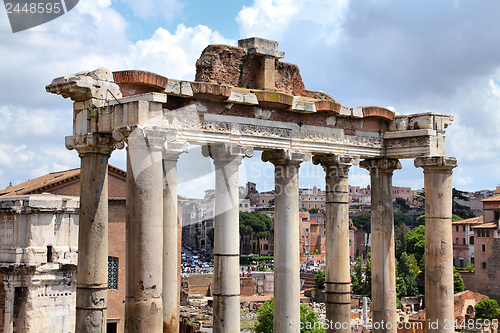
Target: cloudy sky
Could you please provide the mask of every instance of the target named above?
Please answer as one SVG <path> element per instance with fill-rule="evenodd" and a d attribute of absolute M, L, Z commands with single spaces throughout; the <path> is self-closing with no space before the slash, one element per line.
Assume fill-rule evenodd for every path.
<path fill-rule="evenodd" d="M 433 111 L 454 114 L 455 121 L 447 132 L 447 155 L 457 157 L 459 167 L 454 170 L 454 186 L 463 190 L 493 189 L 500 184 L 500 108 L 500 2 L 496 0 L 418 0 L 247 0 L 243 1 L 169 0 L 81 0 L 74 10 L 48 23 L 22 32 L 12 33 L 5 9 L 0 8 L 0 189 L 50 172 L 79 167 L 77 152 L 65 150 L 64 137 L 72 133 L 72 101 L 45 92 L 44 88 L 55 77 L 106 66 L 112 70 L 143 69 L 172 78 L 194 80 L 196 60 L 206 45 L 217 43 L 236 45 L 238 39 L 255 36 L 277 40 L 286 55 L 284 61 L 298 64 L 307 89 L 324 91 L 342 103 L 351 106 L 376 105 L 393 107 L 401 114 Z M 180 163 L 181 195 L 201 197 L 204 189 L 214 187 L 210 160 L 202 158 L 198 148 L 182 156 Z M 260 162 L 260 154 L 247 160 L 240 173 L 241 182 L 248 180 L 256 182 L 259 190 L 272 189 L 272 165 Z M 403 169 L 395 172 L 394 185 L 423 188 L 422 170 L 413 168 L 413 161 L 403 161 Z M 324 182 L 321 170 L 308 163 L 301 167 L 301 187 L 321 186 Z M 368 173 L 354 166 L 350 173 L 350 184 L 364 186 L 369 183 Z M 125 153 L 113 152 L 111 163 L 125 169 Z"/>

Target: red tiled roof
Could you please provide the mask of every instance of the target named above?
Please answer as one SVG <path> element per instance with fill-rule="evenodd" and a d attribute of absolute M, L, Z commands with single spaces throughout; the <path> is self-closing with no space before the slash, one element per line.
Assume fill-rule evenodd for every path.
<path fill-rule="evenodd" d="M 483 202 L 491 202 L 500 201 L 500 195 L 495 195 L 497 196 L 494 196 L 481 200 Z"/>
<path fill-rule="evenodd" d="M 480 224 L 472 226 L 473 229 L 483 229 L 488 228 L 486 229 L 493 228 L 497 228 L 497 223 L 495 222 L 488 222 L 486 223 Z"/>
<path fill-rule="evenodd" d="M 481 215 L 482 216 L 470 218 L 457 221 L 453 221 L 452 224 L 456 224 L 460 225 L 465 224 L 480 224 L 484 222 L 484 217 Z"/>
<path fill-rule="evenodd" d="M 488 222 L 486 223 L 479 224 L 472 226 L 472 229 L 490 229 L 498 227 L 496 222 Z"/>
<path fill-rule="evenodd" d="M 80 168 L 50 173 L 27 181 L 17 185 L 12 186 L 0 191 L 0 196 L 9 196 L 31 194 L 35 194 L 45 192 L 50 188 L 60 184 L 74 182 L 78 181 L 80 176 Z M 126 176 L 126 172 L 120 169 L 110 165 L 108 165 L 108 171 Z"/>

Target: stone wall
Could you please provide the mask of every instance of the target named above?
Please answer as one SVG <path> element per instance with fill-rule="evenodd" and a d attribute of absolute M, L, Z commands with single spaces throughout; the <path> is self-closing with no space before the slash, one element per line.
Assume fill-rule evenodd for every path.
<path fill-rule="evenodd" d="M 212 274 L 192 274 L 187 277 L 183 277 L 181 281 L 181 285 L 182 289 L 190 295 L 196 295 L 211 296 L 211 285 L 213 281 L 213 277 Z"/>
<path fill-rule="evenodd" d="M 254 55 L 249 55 L 244 52 L 243 48 L 225 45 L 211 45 L 206 47 L 202 54 L 196 63 L 196 74 L 195 81 L 219 84 L 238 87 L 258 89 L 258 74 L 263 66 L 261 57 Z M 297 96 L 302 96 L 307 94 L 302 80 L 298 66 L 291 64 L 275 60 L 275 90 L 281 92 Z"/>

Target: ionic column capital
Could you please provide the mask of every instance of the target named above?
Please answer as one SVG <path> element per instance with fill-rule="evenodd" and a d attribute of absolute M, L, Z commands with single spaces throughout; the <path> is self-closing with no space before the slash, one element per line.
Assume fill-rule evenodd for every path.
<path fill-rule="evenodd" d="M 456 158 L 452 157 L 442 156 L 422 156 L 424 157 L 419 157 L 414 160 L 414 166 L 418 168 L 418 167 L 422 167 L 424 169 L 444 169 L 451 170 L 457 166 L 457 162 Z"/>
<path fill-rule="evenodd" d="M 75 149 L 80 155 L 88 153 L 95 153 L 107 155 L 110 155 L 114 149 L 123 149 L 124 147 L 123 142 L 114 140 L 110 134 L 92 133 L 87 133 L 89 134 L 69 136 L 65 137 L 65 142 L 66 148 L 70 150 Z"/>
<path fill-rule="evenodd" d="M 364 160 L 360 162 L 360 167 L 368 170 L 372 174 L 378 174 L 378 172 L 387 173 L 391 173 L 395 170 L 403 168 L 400 162 L 398 159 L 382 158 L 378 158 L 374 159 L 370 159 Z"/>
<path fill-rule="evenodd" d="M 264 151 L 261 158 L 263 162 L 270 162 L 275 165 L 280 165 L 299 164 L 303 162 L 311 161 L 311 153 L 296 152 L 289 150 L 279 150 L 272 150 Z"/>
<path fill-rule="evenodd" d="M 254 152 L 252 147 L 243 147 L 238 145 L 221 143 L 222 144 L 210 144 L 202 147 L 202 152 L 203 156 L 207 157 L 211 157 L 215 162 L 230 162 L 239 159 L 240 161 L 245 157 L 253 157 Z"/>

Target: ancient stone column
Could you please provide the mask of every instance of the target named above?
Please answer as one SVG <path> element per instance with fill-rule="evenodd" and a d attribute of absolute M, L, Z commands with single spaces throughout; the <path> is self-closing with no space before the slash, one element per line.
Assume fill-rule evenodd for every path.
<path fill-rule="evenodd" d="M 179 332 L 179 313 L 180 297 L 177 285 L 179 284 L 178 263 L 179 242 L 177 206 L 177 163 L 179 155 L 188 150 L 187 143 L 174 143 L 168 142 L 163 149 L 163 175 L 164 179 L 163 200 L 163 293 L 162 297 L 163 305 L 163 331 L 172 333 Z"/>
<path fill-rule="evenodd" d="M 66 148 L 77 150 L 81 159 L 80 184 L 80 200 L 77 279 L 76 308 L 76 332 L 104 332 L 106 327 L 108 275 L 108 160 L 116 145 L 111 135 L 99 134 L 88 134 L 66 137 Z"/>
<path fill-rule="evenodd" d="M 326 318 L 328 325 L 327 332 L 351 332 L 350 324 L 351 312 L 350 269 L 349 244 L 349 197 L 348 174 L 352 159 L 348 157 L 342 157 L 337 155 L 313 156 L 313 164 L 321 164 L 325 172 L 326 187 L 325 208 L 326 215 L 325 220 L 325 268 Z"/>
<path fill-rule="evenodd" d="M 281 150 L 263 151 L 262 158 L 264 162 L 269 161 L 275 165 L 275 201 L 274 244 L 274 318 L 273 323 L 274 331 L 283 333 L 300 332 L 300 278 L 299 245 L 299 209 L 298 172 L 300 163 L 310 159 L 310 155 Z"/>
<path fill-rule="evenodd" d="M 424 171 L 425 201 L 425 280 L 425 300 L 426 322 L 426 332 L 454 332 L 454 296 L 453 271 L 452 224 L 452 169 L 457 166 L 456 159 L 452 157 L 440 156 L 433 156 L 429 157 L 420 157 L 414 160 L 415 167 L 422 167 Z"/>
<path fill-rule="evenodd" d="M 244 156 L 253 156 L 253 149 L 246 150 L 241 147 L 229 144 L 213 144 L 203 147 L 203 155 L 212 157 L 215 168 L 215 202 L 214 245 L 214 270 L 213 291 L 214 305 L 213 318 L 214 332 L 240 332 L 240 289 L 239 266 L 239 189 L 238 185 L 239 173 L 239 167 Z"/>
<path fill-rule="evenodd" d="M 392 192 L 392 179 L 393 171 L 397 169 L 401 169 L 401 163 L 396 159 L 371 159 L 360 162 L 360 166 L 369 170 L 371 181 L 371 254 L 372 288 L 372 331 L 375 333 L 389 332 L 393 333 L 397 332 L 396 284 L 394 228 L 394 222 Z"/>
<path fill-rule="evenodd" d="M 163 184 L 162 147 L 167 138 L 164 131 L 154 128 L 142 128 L 138 126 L 128 135 L 127 160 L 127 205 L 126 238 L 127 250 L 126 279 L 125 328 L 126 332 L 163 332 L 162 294 L 163 248 Z M 171 288 L 176 289 L 175 284 Z"/>
<path fill-rule="evenodd" d="M 215 196 L 214 251 L 214 288 L 213 292 L 214 302 L 214 332 L 240 332 L 239 298 L 240 300 L 239 283 L 239 191 L 238 187 L 239 167 L 244 156 L 244 151 L 239 147 L 233 145 L 219 144 L 213 144 L 203 148 L 204 156 L 209 156 L 213 159 L 215 167 Z"/>

